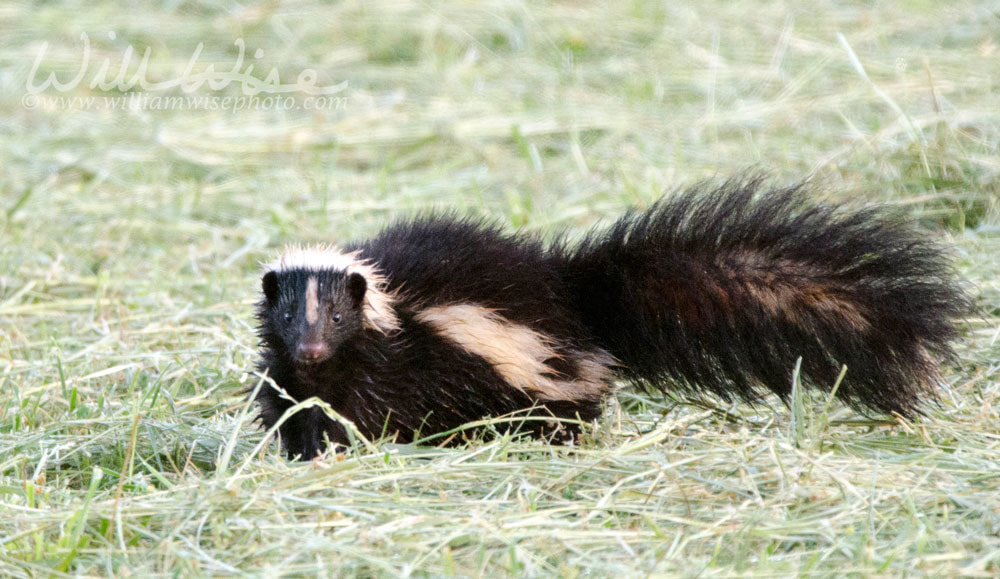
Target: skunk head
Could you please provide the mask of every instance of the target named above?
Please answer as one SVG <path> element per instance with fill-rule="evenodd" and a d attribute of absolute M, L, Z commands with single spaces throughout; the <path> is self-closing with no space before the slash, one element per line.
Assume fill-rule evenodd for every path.
<path fill-rule="evenodd" d="M 259 304 L 258 317 L 261 323 L 261 336 L 266 346 L 283 354 L 298 366 L 316 365 L 329 361 L 345 343 L 368 329 L 385 334 L 399 327 L 393 306 L 393 295 L 385 290 L 386 280 L 375 267 L 359 258 L 357 253 L 343 253 L 331 247 L 289 249 L 268 266 L 262 279 L 263 299 Z"/>
<path fill-rule="evenodd" d="M 264 298 L 262 305 L 263 322 L 271 331 L 273 338 L 277 338 L 278 346 L 298 365 L 320 364 L 330 359 L 346 341 L 357 335 L 364 328 L 363 304 L 368 284 L 362 274 L 330 271 L 313 271 L 296 269 L 282 272 L 270 271 L 263 276 L 262 283 Z"/>

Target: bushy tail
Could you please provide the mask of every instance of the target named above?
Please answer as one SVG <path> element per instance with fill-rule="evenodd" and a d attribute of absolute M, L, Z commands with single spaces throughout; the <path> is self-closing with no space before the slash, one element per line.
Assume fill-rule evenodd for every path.
<path fill-rule="evenodd" d="M 578 313 L 595 334 L 600 344 L 621 361 L 625 378 L 660 388 L 676 387 L 693 393 L 710 391 L 724 399 L 757 400 L 765 387 L 785 399 L 790 395 L 793 369 L 800 356 L 804 384 L 830 390 L 844 365 L 849 369 L 837 395 L 854 408 L 913 415 L 939 379 L 937 360 L 954 358 L 950 343 L 958 334 L 954 320 L 970 311 L 971 302 L 958 283 L 947 251 L 904 220 L 875 209 L 846 210 L 809 202 L 802 186 L 765 190 L 760 179 L 729 182 L 715 189 L 702 187 L 665 198 L 646 211 L 627 214 L 607 230 L 591 234 L 578 248 L 567 250 L 562 267 Z"/>

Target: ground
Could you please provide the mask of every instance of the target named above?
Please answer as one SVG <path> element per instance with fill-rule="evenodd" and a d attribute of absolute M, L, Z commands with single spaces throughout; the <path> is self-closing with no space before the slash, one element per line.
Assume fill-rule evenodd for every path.
<path fill-rule="evenodd" d="M 390 1 L 198 3 L 53 2 L 0 7 L 0 536 L 0 575 L 302 574 L 382 576 L 913 575 L 996 576 L 1000 571 L 1000 73 L 1000 10 L 995 2 L 554 2 Z M 255 384 L 252 306 L 258 292 L 259 262 L 289 242 L 329 242 L 372 234 L 392 219 L 435 208 L 494 217 L 513 230 L 572 235 L 688 183 L 763 170 L 781 184 L 810 177 L 836 202 L 889 204 L 912 216 L 925 233 L 951 245 L 979 309 L 964 321 L 958 363 L 946 367 L 939 400 L 917 421 L 865 417 L 823 399 L 801 398 L 791 407 L 685 403 L 623 389 L 580 446 L 568 448 L 500 436 L 445 449 L 373 442 L 315 463 L 288 463 L 254 424 L 243 391 Z"/>

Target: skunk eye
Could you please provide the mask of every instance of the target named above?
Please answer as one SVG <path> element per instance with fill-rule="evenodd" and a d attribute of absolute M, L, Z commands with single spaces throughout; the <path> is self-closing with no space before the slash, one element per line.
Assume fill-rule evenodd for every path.
<path fill-rule="evenodd" d="M 292 320 L 294 316 L 291 312 L 286 312 L 283 316 L 284 320 L 287 322 L 293 321 Z"/>
<path fill-rule="evenodd" d="M 340 313 L 333 313 L 331 317 L 333 322 L 335 323 L 339 323 L 341 321 L 342 317 Z"/>

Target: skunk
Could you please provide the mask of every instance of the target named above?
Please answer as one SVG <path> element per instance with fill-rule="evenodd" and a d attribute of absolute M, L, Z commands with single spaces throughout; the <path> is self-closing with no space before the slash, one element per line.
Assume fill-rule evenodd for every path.
<path fill-rule="evenodd" d="M 264 427 L 272 428 L 295 402 L 317 396 L 368 438 L 388 436 L 403 443 L 489 416 L 526 416 L 521 427 L 536 435 L 562 440 L 574 433 L 572 425 L 543 417 L 593 421 L 615 380 L 691 395 L 711 393 L 726 401 L 754 401 L 769 390 L 786 402 L 791 392 L 792 372 L 800 357 L 803 384 L 830 391 L 845 364 L 848 372 L 836 395 L 853 408 L 912 417 L 939 380 L 938 360 L 954 360 L 951 342 L 959 335 L 955 320 L 972 308 L 946 250 L 901 218 L 875 208 L 851 210 L 810 202 L 805 185 L 771 189 L 756 177 L 711 188 L 705 184 L 626 214 L 605 230 L 595 230 L 575 245 L 561 239 L 548 245 L 529 235 L 511 234 L 483 220 L 437 215 L 392 225 L 370 240 L 345 246 L 291 247 L 266 266 L 257 313 L 262 352 L 258 370 L 274 381 L 259 388 L 256 398 Z M 278 429 L 287 456 L 308 459 L 351 440 L 345 427 L 316 406 L 293 413 Z"/>

